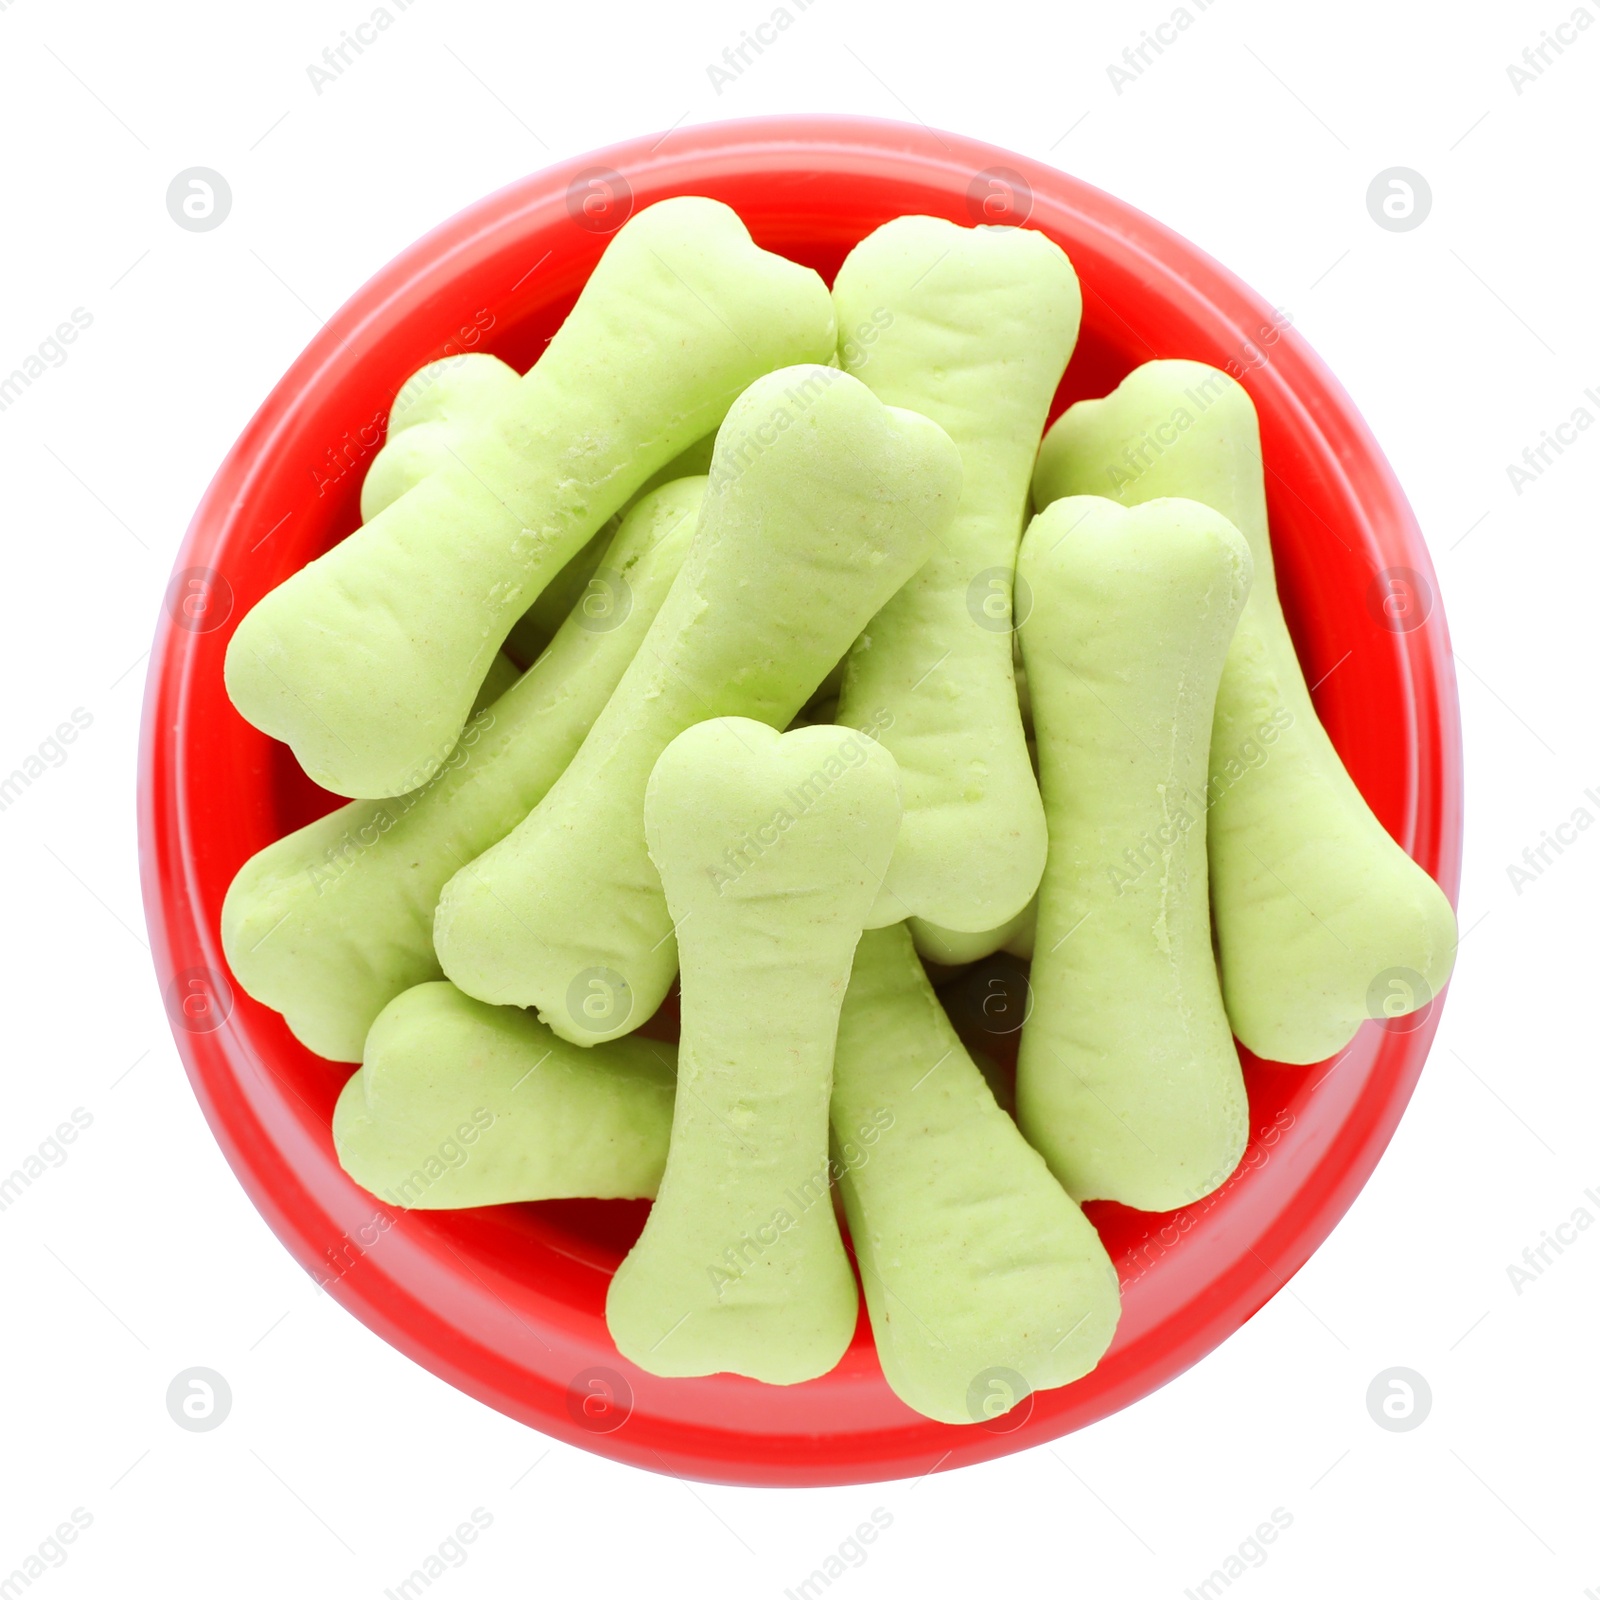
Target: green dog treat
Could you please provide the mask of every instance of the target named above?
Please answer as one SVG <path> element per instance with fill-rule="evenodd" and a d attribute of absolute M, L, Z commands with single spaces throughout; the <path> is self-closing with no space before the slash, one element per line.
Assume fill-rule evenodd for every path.
<path fill-rule="evenodd" d="M 638 492 L 640 497 L 667 482 L 683 477 L 709 475 L 718 429 L 713 428 L 652 475 Z"/>
<path fill-rule="evenodd" d="M 363 483 L 361 505 L 363 521 L 369 521 L 436 470 L 448 466 L 459 452 L 461 441 L 513 397 L 520 380 L 514 369 L 488 354 L 474 353 L 441 359 L 418 370 L 401 389 L 391 409 L 386 442 L 375 457 Z M 555 576 L 506 636 L 501 659 L 513 674 L 532 664 L 583 593 L 621 518 L 612 518 Z M 664 470 L 657 478 L 690 475 Z M 473 714 L 486 703 L 481 690 Z"/>
<path fill-rule="evenodd" d="M 592 593 L 600 595 L 599 603 L 604 604 L 604 590 L 590 583 L 621 521 L 620 513 L 608 521 L 556 575 L 512 628 L 503 645 L 503 653 L 515 662 L 533 664 L 578 603 Z"/>
<path fill-rule="evenodd" d="M 814 727 L 781 735 L 763 723 L 731 717 L 700 723 L 674 739 L 654 765 L 644 805 L 647 838 L 679 935 L 682 962 L 679 1084 L 666 1169 L 646 1229 L 613 1278 L 606 1318 L 620 1353 L 645 1370 L 668 1377 L 733 1372 L 780 1385 L 804 1381 L 832 1369 L 852 1339 L 859 1297 L 831 1204 L 827 1127 L 835 1035 L 856 944 L 892 853 L 900 820 L 898 773 L 889 753 L 854 729 Z"/>
<path fill-rule="evenodd" d="M 363 483 L 361 501 L 362 521 L 369 521 L 448 458 L 463 430 L 472 427 L 519 382 L 515 370 L 493 356 L 475 353 L 441 359 L 418 370 L 402 388 L 391 407 L 386 440 L 374 458 Z M 473 716 L 509 688 L 527 663 L 503 653 L 496 654 L 470 711 Z"/>
<path fill-rule="evenodd" d="M 1196 502 L 1163 499 L 1129 510 L 1107 499 L 1060 499 L 1034 519 L 1022 542 L 1018 572 L 1031 588 L 1034 610 L 1021 631 L 1033 695 L 1050 850 L 1040 891 L 1029 1017 L 1022 1028 L 1016 1100 L 1021 1129 L 1074 1199 L 1112 1199 L 1143 1210 L 1164 1211 L 1196 1201 L 1228 1178 L 1246 1147 L 1248 1108 L 1240 1066 L 1221 997 L 1210 936 L 1204 801 L 1216 689 L 1251 579 L 1251 554 L 1242 536 L 1218 513 Z"/>
<path fill-rule="evenodd" d="M 385 443 L 375 456 L 363 482 L 360 505 L 363 522 L 370 521 L 432 473 L 447 465 L 467 437 L 515 399 L 521 377 L 506 362 L 485 353 L 468 353 L 434 361 L 419 369 L 402 387 L 391 406 Z"/>
<path fill-rule="evenodd" d="M 468 725 L 452 758 L 426 785 L 395 800 L 352 802 L 268 847 L 244 865 L 228 891 L 222 914 L 223 943 L 232 973 L 247 993 L 284 1014 L 291 1030 L 309 1049 L 336 1060 L 360 1060 L 369 1025 L 395 995 L 441 975 L 432 942 L 434 912 L 442 887 L 454 872 L 506 835 L 545 794 L 574 754 L 620 678 L 668 592 L 690 545 L 706 479 L 683 479 L 656 492 L 629 514 L 605 557 L 612 609 L 596 618 L 577 612 L 527 674 Z"/>
<path fill-rule="evenodd" d="M 335 1107 L 332 1138 L 342 1167 L 362 1187 L 392 1205 L 415 1209 L 443 1209 L 557 1198 L 637 1198 L 654 1196 L 664 1166 L 673 1114 L 675 1046 L 633 1038 L 587 1052 L 565 1044 L 524 1011 L 482 1005 L 440 981 L 411 988 L 388 1004 L 371 1028 L 363 1066 L 349 1079 Z"/>
<path fill-rule="evenodd" d="M 954 931 L 978 932 L 1000 926 L 1021 911 L 1037 888 L 1047 847 L 1043 814 L 1026 749 L 1012 669 L 1012 582 L 1036 444 L 1078 333 L 1082 295 L 1066 254 L 1039 232 L 1017 228 L 966 228 L 929 217 L 907 216 L 888 223 L 862 241 L 845 260 L 833 289 L 844 365 L 886 402 L 922 412 L 944 427 L 961 452 L 965 480 L 955 517 L 924 565 L 873 620 L 849 657 L 838 720 L 856 727 L 881 724 L 881 738 L 900 763 L 905 787 L 905 822 L 874 925 L 915 916 Z"/>
<path fill-rule="evenodd" d="M 510 627 L 551 579 L 650 475 L 715 426 L 735 396 L 757 376 L 789 362 L 824 359 L 834 343 L 831 300 L 816 273 L 755 247 L 733 210 L 708 199 L 680 196 L 639 211 L 615 236 L 560 330 L 508 399 L 454 445 L 448 459 L 344 541 L 265 597 L 240 623 L 226 655 L 227 688 L 240 712 L 262 731 L 289 742 L 309 775 L 336 793 L 373 799 L 406 793 L 431 776 L 455 745 L 477 686 Z"/>
<path fill-rule="evenodd" d="M 954 1033 L 918 962 L 907 932 L 898 926 L 863 935 L 840 1019 L 830 1115 L 841 1187 L 881 1364 L 892 1390 L 915 1411 L 957 1425 L 988 1421 L 1035 1390 L 1060 1387 L 1092 1370 L 1109 1344 L 1121 1311 L 1117 1274 L 1095 1230 L 1016 1129 Z"/>
<path fill-rule="evenodd" d="M 1025 960 L 1031 955 L 1037 900 L 1031 900 L 1017 915 L 995 929 L 977 933 L 966 933 L 943 928 L 920 919 L 908 919 L 907 923 L 918 954 L 926 960 L 948 967 L 967 965 L 1003 949 Z"/>
<path fill-rule="evenodd" d="M 615 526 L 607 525 L 561 570 L 514 626 L 504 645 L 507 654 L 517 661 L 531 663 L 544 648 L 573 608 L 581 602 L 592 617 L 603 612 L 609 602 L 604 573 L 596 580 L 595 573 Z M 708 473 L 714 434 L 692 445 L 648 480 L 613 521 L 618 522 L 637 502 L 663 484 L 687 477 L 703 477 Z"/>
<path fill-rule="evenodd" d="M 1036 505 L 1070 494 L 1107 495 L 1129 505 L 1170 495 L 1196 499 L 1226 516 L 1250 542 L 1255 580 L 1227 659 L 1217 702 L 1207 795 L 1211 890 L 1224 998 L 1234 1033 L 1258 1057 L 1291 1064 L 1321 1061 L 1344 1049 L 1366 1018 L 1401 1015 L 1426 1005 L 1449 978 L 1457 940 L 1455 917 L 1443 892 L 1388 835 L 1351 781 L 1316 715 L 1278 600 L 1273 574 L 1257 417 L 1247 393 L 1226 374 L 1193 361 L 1157 361 L 1138 368 L 1107 398 L 1075 404 L 1053 425 L 1041 449 L 1034 485 Z"/>
<path fill-rule="evenodd" d="M 435 942 L 444 971 L 463 990 L 489 1002 L 537 1006 L 546 1024 L 575 1043 L 596 1042 L 636 1028 L 661 1004 L 677 968 L 673 924 L 644 840 L 643 798 L 651 767 L 670 741 L 691 724 L 715 716 L 752 717 L 779 729 L 787 726 L 872 615 L 918 566 L 944 529 L 960 491 L 960 459 L 942 430 L 922 416 L 885 407 L 858 381 L 832 369 L 815 366 L 782 370 L 758 381 L 734 405 L 720 434 L 700 525 L 684 569 L 623 680 L 560 781 L 517 829 L 447 884 L 435 923 Z"/>

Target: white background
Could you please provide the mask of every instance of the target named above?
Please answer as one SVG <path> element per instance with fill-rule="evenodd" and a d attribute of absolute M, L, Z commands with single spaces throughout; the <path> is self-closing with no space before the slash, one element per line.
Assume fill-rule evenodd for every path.
<path fill-rule="evenodd" d="M 1599 387 L 1593 109 L 1600 90 L 1600 27 L 1587 32 L 1518 96 L 1505 68 L 1571 12 L 1571 0 L 1452 6 L 1356 0 L 1333 9 L 1218 0 L 1120 96 L 1105 70 L 1173 0 L 906 10 L 873 0 L 816 0 L 738 81 L 716 94 L 706 69 L 774 0 L 687 7 L 418 0 L 320 97 L 305 68 L 371 11 L 370 0 L 122 6 L 0 0 L 0 370 L 9 370 L 80 305 L 94 324 L 0 419 L 1 770 L 19 763 L 77 706 L 94 719 L 67 759 L 0 814 L 8 1041 L 0 1083 L 0 1171 L 19 1163 L 77 1106 L 93 1125 L 0 1219 L 0 1577 L 80 1505 L 94 1523 L 28 1595 L 382 1595 L 479 1506 L 494 1522 L 429 1596 L 613 1593 L 782 1596 L 881 1505 L 894 1521 L 832 1595 L 1057 1594 L 1181 1597 L 1280 1506 L 1293 1524 L 1228 1595 L 1572 1596 L 1600 1586 L 1595 1453 L 1599 1227 L 1517 1293 L 1506 1267 L 1581 1206 L 1600 1220 L 1600 1101 L 1591 1022 L 1600 829 L 1517 894 L 1506 867 L 1600 786 L 1595 708 L 1598 428 L 1518 495 L 1506 467 Z M 806 109 L 920 119 L 1053 162 L 1162 218 L 1282 306 L 1349 389 L 1391 458 L 1428 534 L 1456 644 L 1467 745 L 1469 830 L 1459 966 L 1432 1059 L 1393 1145 L 1351 1213 L 1290 1287 L 1203 1364 L 1129 1411 L 1046 1449 L 917 1483 L 783 1493 L 695 1486 L 613 1465 L 534 1435 L 427 1376 L 315 1291 L 250 1206 L 211 1139 L 179 1067 L 147 956 L 136 873 L 134 766 L 144 661 L 167 574 L 189 516 L 223 453 L 321 319 L 412 239 L 480 196 L 551 161 L 676 123 Z M 164 1410 L 167 1382 L 192 1364 L 226 1374 L 235 1407 L 215 1433 L 182 1432 Z M 164 207 L 171 176 L 199 164 L 228 177 L 235 207 L 214 233 L 180 231 Z M 1366 213 L 1368 180 L 1393 164 L 1422 171 L 1435 200 L 1423 227 L 1386 233 Z M 1384 1432 L 1366 1413 L 1368 1381 L 1395 1364 L 1426 1375 L 1434 1408 L 1414 1432 Z"/>

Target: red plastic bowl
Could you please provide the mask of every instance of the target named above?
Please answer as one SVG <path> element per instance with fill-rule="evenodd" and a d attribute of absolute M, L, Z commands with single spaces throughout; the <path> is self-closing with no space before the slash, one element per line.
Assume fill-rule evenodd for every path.
<path fill-rule="evenodd" d="M 220 469 L 191 525 L 157 630 L 145 707 L 140 782 L 142 878 L 155 962 L 182 1057 L 215 1135 L 255 1203 L 300 1262 L 379 1335 L 460 1389 L 548 1434 L 636 1465 L 722 1482 L 799 1485 L 872 1481 L 972 1463 L 1055 1438 L 1135 1401 L 1204 1356 L 1279 1290 L 1330 1231 L 1379 1160 L 1419 1076 L 1438 1014 L 1366 1028 L 1332 1069 L 1246 1065 L 1254 1133 L 1243 1167 L 1219 1194 L 1169 1217 L 1091 1206 L 1123 1278 L 1124 1311 L 1115 1343 L 1094 1374 L 987 1424 L 955 1428 L 916 1416 L 884 1384 L 864 1316 L 846 1358 L 826 1378 L 784 1389 L 733 1377 L 660 1381 L 616 1353 L 602 1321 L 608 1278 L 642 1224 L 642 1204 L 548 1203 L 449 1213 L 393 1212 L 346 1179 L 330 1145 L 330 1112 L 349 1069 L 317 1059 L 230 982 L 217 931 L 225 888 L 248 856 L 335 803 L 301 776 L 289 752 L 243 723 L 223 693 L 222 659 L 233 624 L 266 592 L 358 525 L 358 488 L 399 384 L 423 362 L 477 346 L 526 368 L 561 321 L 606 243 L 631 209 L 683 192 L 710 195 L 735 206 L 758 242 L 832 275 L 851 245 L 885 220 L 906 212 L 1037 227 L 1067 248 L 1085 286 L 1084 331 L 1057 404 L 1108 391 L 1129 368 L 1152 357 L 1196 357 L 1239 374 L 1261 413 L 1279 588 L 1322 719 L 1356 781 L 1388 829 L 1454 897 L 1460 864 L 1461 790 L 1458 713 L 1447 633 L 1425 548 L 1397 482 L 1347 397 L 1292 330 L 1273 337 L 1272 309 L 1191 245 L 1127 206 L 1043 165 L 954 135 L 859 119 L 786 118 L 722 124 L 634 142 L 543 172 L 477 204 L 419 242 L 362 289 L 327 325 L 275 389 Z M 1396 581 L 1407 607 L 1382 606 Z"/>

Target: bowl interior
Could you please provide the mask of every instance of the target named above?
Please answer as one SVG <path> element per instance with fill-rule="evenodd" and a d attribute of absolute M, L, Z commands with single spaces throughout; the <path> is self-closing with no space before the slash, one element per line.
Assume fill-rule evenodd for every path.
<path fill-rule="evenodd" d="M 1278 583 L 1319 715 L 1382 823 L 1454 894 L 1459 851 L 1459 748 L 1442 613 L 1411 633 L 1390 632 L 1367 599 L 1377 572 L 1402 565 L 1432 581 L 1426 555 L 1402 496 L 1348 401 L 1292 331 L 1265 342 L 1273 311 L 1187 244 L 1115 201 L 1044 167 L 952 136 L 843 118 L 729 124 L 622 147 L 531 178 L 453 219 L 386 269 L 333 319 L 250 424 L 199 509 L 178 569 L 200 573 L 215 601 L 198 629 L 175 606 L 162 616 L 147 704 L 141 797 L 146 896 L 159 972 L 189 1074 L 226 1153 L 267 1218 L 310 1271 L 383 1336 L 462 1388 L 543 1430 L 644 1466 L 735 1482 L 819 1483 L 907 1475 L 993 1456 L 1080 1427 L 1169 1379 L 1252 1315 L 1324 1238 L 1379 1158 L 1420 1069 L 1438 1012 L 1366 1029 L 1335 1064 L 1293 1069 L 1244 1059 L 1253 1133 L 1243 1166 L 1221 1191 L 1183 1212 L 1153 1217 L 1107 1203 L 1088 1207 L 1119 1267 L 1125 1307 L 1116 1342 L 1094 1375 L 981 1427 L 951 1428 L 910 1413 L 882 1382 L 864 1312 L 846 1359 L 825 1379 L 783 1390 L 732 1377 L 665 1382 L 633 1368 L 613 1350 L 602 1320 L 608 1278 L 643 1224 L 644 1203 L 553 1202 L 452 1213 L 393 1212 L 348 1182 L 333 1156 L 328 1121 L 350 1068 L 315 1058 L 229 980 L 216 933 L 222 898 L 235 871 L 253 852 L 339 803 L 233 711 L 222 688 L 222 656 L 236 620 L 265 592 L 359 525 L 359 488 L 398 386 L 425 360 L 484 348 L 523 370 L 540 354 L 626 210 L 675 193 L 706 193 L 736 206 L 758 242 L 832 276 L 850 247 L 880 222 L 909 211 L 979 222 L 997 170 L 1016 220 L 1041 228 L 1068 249 L 1085 288 L 1083 335 L 1054 406 L 1106 392 L 1132 367 L 1154 357 L 1190 357 L 1230 367 L 1252 393 L 1261 416 Z M 569 200 L 599 171 L 614 209 L 598 221 Z M 212 1000 L 198 1015 L 176 1002 L 198 982 Z M 1004 1055 L 1015 1042 L 998 1033 L 985 1047 Z"/>

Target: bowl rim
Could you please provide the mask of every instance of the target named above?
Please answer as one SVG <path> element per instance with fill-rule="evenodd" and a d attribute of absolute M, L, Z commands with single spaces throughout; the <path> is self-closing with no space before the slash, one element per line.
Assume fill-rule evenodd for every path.
<path fill-rule="evenodd" d="M 1164 1323 L 1141 1341 L 1138 1361 L 1115 1382 L 1100 1385 L 1081 1405 L 1038 1409 L 1013 1431 L 911 1425 L 831 1450 L 826 1435 L 785 1453 L 766 1438 L 741 1450 L 738 1434 L 672 1423 L 643 1443 L 628 1432 L 593 1433 L 568 1417 L 559 1378 L 505 1370 L 418 1296 L 379 1274 L 350 1274 L 327 1288 L 383 1339 L 461 1390 L 563 1441 L 674 1476 L 753 1485 L 812 1485 L 868 1482 L 951 1469 L 1039 1444 L 1114 1412 L 1171 1380 L 1227 1337 L 1283 1287 L 1334 1227 L 1374 1169 L 1410 1097 L 1438 1023 L 1437 1002 L 1420 1028 L 1380 1036 L 1344 1115 L 1337 1142 L 1295 1191 L 1295 1214 L 1276 1217 L 1251 1254 L 1194 1299 L 1184 1326 Z M 674 185 L 676 172 L 707 163 L 747 174 L 811 163 L 838 172 L 864 167 L 947 186 L 998 169 L 1022 180 L 1032 204 L 1059 207 L 1219 327 L 1258 326 L 1272 307 L 1196 247 L 1130 206 L 1040 162 L 957 134 L 872 118 L 810 115 L 718 122 L 642 137 L 553 164 L 470 205 L 404 251 L 357 290 L 298 356 L 241 433 L 204 494 L 174 563 L 174 572 L 206 566 L 309 388 L 336 368 L 355 333 L 372 327 L 421 274 L 445 270 L 453 254 L 534 206 L 567 196 L 574 180 L 598 167 L 625 174 L 635 191 Z M 214 1135 L 253 1203 L 299 1262 L 315 1274 L 328 1238 L 342 1236 L 325 1197 L 275 1142 L 243 1080 L 268 1071 L 227 1027 L 199 1033 L 177 1025 L 172 986 L 190 968 L 226 973 L 218 932 L 201 921 L 191 845 L 199 820 L 189 788 L 183 718 L 198 640 L 163 608 L 158 617 L 145 693 L 138 768 L 140 874 L 154 966 L 184 1067 Z M 1456 901 L 1462 842 L 1462 758 L 1453 661 L 1441 604 L 1428 626 L 1394 638 L 1402 680 L 1406 803 L 1399 841 Z M 1397 480 L 1347 394 L 1292 328 L 1267 372 L 1245 387 L 1271 386 L 1275 406 L 1297 408 L 1349 485 L 1376 549 L 1437 587 L 1427 549 Z"/>

